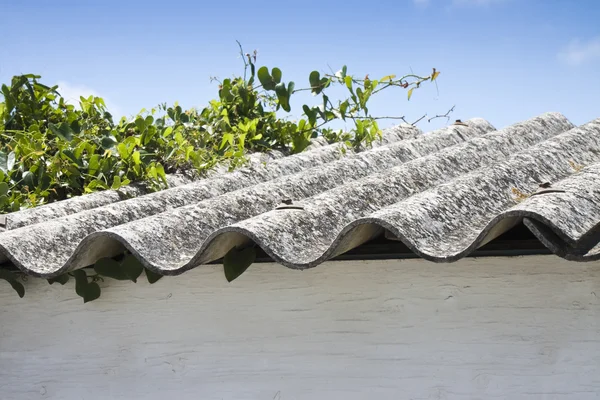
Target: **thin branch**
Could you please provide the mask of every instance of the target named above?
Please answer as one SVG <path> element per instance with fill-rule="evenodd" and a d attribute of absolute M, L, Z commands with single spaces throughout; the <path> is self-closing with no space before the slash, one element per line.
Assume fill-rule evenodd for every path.
<path fill-rule="evenodd" d="M 412 125 L 414 126 L 428 116 L 425 114 L 410 124 L 407 120 L 405 116 L 379 116 L 375 117 L 371 116 L 363 117 L 348 115 L 346 116 L 349 118 L 361 120 L 369 119 L 376 120 L 386 119 L 395 120 L 401 120 L 408 124 Z M 433 117 L 428 119 L 428 123 L 437 118 L 449 118 L 449 114 L 454 111 L 455 106 L 452 106 L 446 113 L 441 115 L 437 115 Z"/>
<path fill-rule="evenodd" d="M 379 88 L 373 91 L 372 95 L 373 95 L 391 86 L 395 86 L 390 82 Z M 397 86 L 401 86 L 403 85 L 399 85 Z"/>
<path fill-rule="evenodd" d="M 414 126 L 428 115 L 426 114 L 422 116 L 411 124 L 412 125 Z"/>
<path fill-rule="evenodd" d="M 453 105 L 445 114 L 437 115 L 427 120 L 430 122 L 435 119 L 440 118 L 446 118 L 448 122 L 450 119 L 449 114 L 453 112 L 455 108 L 455 105 Z"/>
<path fill-rule="evenodd" d="M 347 115 L 348 118 L 350 118 L 362 120 L 368 119 L 379 120 L 384 119 L 399 120 L 403 120 L 403 121 L 408 123 L 405 118 L 405 116 L 383 116 L 373 117 L 371 116 L 363 117 Z"/>
<path fill-rule="evenodd" d="M 420 76 L 413 73 L 402 76 L 399 78 L 392 80 L 384 82 L 391 85 L 399 86 L 404 84 L 401 82 L 409 78 L 413 78 L 417 80 L 422 82 L 431 79 L 431 76 L 425 76 L 427 77 Z M 363 79 L 358 79 L 352 78 L 353 83 L 360 84 L 366 81 Z M 337 80 L 339 80 L 338 76 L 326 74 L 325 77 L 330 78 L 334 78 Z"/>
<path fill-rule="evenodd" d="M 314 88 L 318 88 L 316 87 L 308 87 L 310 88 L 306 88 L 294 89 L 292 93 L 292 94 L 298 92 L 311 90 L 311 92 Z"/>
<path fill-rule="evenodd" d="M 237 39 L 236 41 L 239 47 L 241 57 L 243 61 L 244 65 L 244 81 L 246 81 L 246 76 L 248 65 L 245 58 L 246 56 L 243 50 L 243 48 L 241 44 Z"/>

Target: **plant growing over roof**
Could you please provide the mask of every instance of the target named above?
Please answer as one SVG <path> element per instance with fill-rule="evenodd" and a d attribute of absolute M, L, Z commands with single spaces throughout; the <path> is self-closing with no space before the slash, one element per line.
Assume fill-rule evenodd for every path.
<path fill-rule="evenodd" d="M 143 182 L 150 191 L 167 187 L 167 174 L 183 170 L 200 176 L 218 164 L 224 164 L 233 169 L 245 164 L 247 153 L 278 149 L 288 154 L 302 152 L 309 144 L 311 139 L 322 135 L 329 143 L 343 142 L 350 148 L 368 146 L 382 135 L 376 121 L 383 118 L 405 119 L 401 117 L 380 117 L 372 115 L 369 109 L 369 100 L 381 91 L 391 88 L 407 90 L 408 100 L 425 81 L 435 81 L 440 73 L 435 69 L 428 75 L 385 76 L 380 79 L 358 78 L 349 74 L 345 65 L 336 73 L 322 74 L 318 71 L 310 72 L 306 87 L 297 88 L 294 82 L 283 80 L 283 73 L 279 68 L 257 67 L 257 52 L 245 53 L 238 43 L 244 66 L 242 75 L 218 81 L 218 97 L 202 109 L 183 109 L 178 103 L 171 106 L 162 104 L 150 110 L 143 110 L 132 118 L 122 118 L 116 121 L 101 97 L 80 97 L 78 108 L 64 100 L 58 87 L 43 84 L 39 75 L 30 74 L 13 77 L 11 82 L 1 86 L 3 100 L 0 104 L 0 212 L 7 213 L 101 190 L 118 189 L 133 182 Z M 78 270 L 70 273 L 76 280 L 76 291 L 87 302 L 101 295 L 96 281 L 103 276 L 136 281 L 144 268 L 131 254 L 119 260 L 102 259 L 96 263 L 94 276 Z M 301 118 L 295 121 L 280 114 L 292 112 L 294 93 L 309 91 L 320 98 L 317 106 L 303 104 Z M 21 297 L 25 291 L 13 272 L 2 269 L 0 277 L 9 282 Z M 352 121 L 353 128 L 348 131 L 334 130 L 327 126 L 334 120 Z M 331 87 L 341 87 L 348 96 L 338 99 L 330 98 L 328 94 Z M 233 253 L 224 260 L 233 260 L 237 266 L 250 264 Z M 68 279 L 68 274 L 50 281 L 64 284 Z M 149 281 L 158 281 L 157 275 L 147 271 Z M 241 249 L 240 254 L 253 258 L 251 251 Z M 247 266 L 230 277 L 239 275 Z"/>

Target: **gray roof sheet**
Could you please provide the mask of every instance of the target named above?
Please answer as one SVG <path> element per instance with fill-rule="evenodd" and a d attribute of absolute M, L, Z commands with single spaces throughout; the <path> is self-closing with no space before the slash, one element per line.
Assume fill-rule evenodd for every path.
<path fill-rule="evenodd" d="M 230 249 L 253 241 L 278 263 L 297 269 L 310 268 L 383 234 L 403 242 L 419 256 L 435 262 L 451 262 L 465 256 L 522 221 L 555 254 L 571 260 L 581 261 L 600 259 L 600 118 L 577 128 L 559 113 L 548 113 L 500 130 L 479 118 L 424 134 L 411 126 L 399 126 L 385 131 L 382 142 L 360 152 L 342 151 L 342 145 L 328 145 L 316 140 L 308 151 L 293 156 L 273 155 L 252 157 L 249 167 L 229 173 L 219 172 L 197 181 L 173 177 L 174 187 L 150 195 L 135 186 L 120 192 L 107 191 L 7 215 L 7 230 L 0 234 L 0 257 L 31 275 L 49 277 L 89 265 L 101 257 L 116 255 L 126 248 L 143 262 L 145 266 L 161 274 L 172 275 L 223 257 Z M 293 199 L 293 206 L 278 207 L 284 200 Z"/>

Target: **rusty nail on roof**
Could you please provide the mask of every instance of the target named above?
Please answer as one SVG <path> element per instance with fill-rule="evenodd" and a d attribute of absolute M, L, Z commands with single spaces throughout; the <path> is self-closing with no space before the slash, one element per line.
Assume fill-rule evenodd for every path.
<path fill-rule="evenodd" d="M 552 193 L 565 193 L 565 190 L 553 188 L 551 183 L 547 181 L 539 184 L 539 188 L 536 192 L 532 194 L 532 196 L 536 195 Z"/>
<path fill-rule="evenodd" d="M 287 209 L 293 209 L 302 210 L 305 208 L 299 205 L 294 205 L 292 200 L 290 199 L 283 199 L 280 205 L 279 205 L 274 209 L 278 210 Z"/>

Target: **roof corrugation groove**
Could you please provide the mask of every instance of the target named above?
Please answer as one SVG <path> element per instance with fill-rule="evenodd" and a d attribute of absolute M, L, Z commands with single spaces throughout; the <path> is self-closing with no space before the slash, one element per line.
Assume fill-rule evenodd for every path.
<path fill-rule="evenodd" d="M 278 158 L 230 173 L 223 173 L 170 189 L 125 200 L 120 199 L 81 210 L 67 211 L 62 202 L 47 206 L 49 212 L 35 211 L 33 217 L 19 213 L 7 215 L 9 230 L 0 235 L 0 248 L 5 258 L 26 273 L 46 278 L 89 265 L 99 258 L 118 254 L 127 248 L 149 268 L 161 274 L 173 275 L 222 257 L 232 248 L 253 241 L 277 262 L 292 268 L 302 269 L 312 267 L 358 246 L 383 233 L 403 242 L 419 256 L 438 262 L 451 262 L 467 255 L 522 221 L 556 255 L 578 261 L 600 259 L 600 119 L 576 128 L 559 113 L 548 113 L 497 131 L 486 121 L 478 119 L 425 134 L 406 126 L 386 131 L 384 143 L 370 150 L 342 155 L 339 146 L 315 142 L 311 150 L 297 155 Z M 293 207 L 276 207 L 286 198 L 294 201 Z"/>

